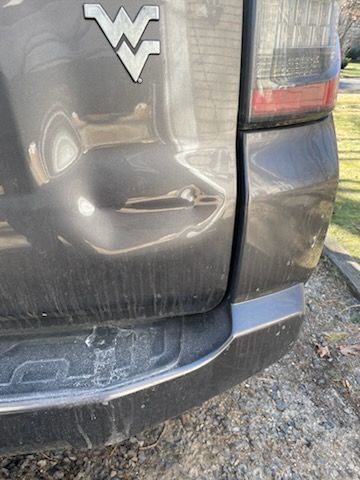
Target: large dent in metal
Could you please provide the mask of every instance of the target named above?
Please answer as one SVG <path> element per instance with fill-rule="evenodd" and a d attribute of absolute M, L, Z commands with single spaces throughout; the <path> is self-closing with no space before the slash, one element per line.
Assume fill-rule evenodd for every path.
<path fill-rule="evenodd" d="M 143 84 L 134 84 L 97 24 L 83 18 L 83 1 L 71 1 L 71 15 L 66 1 L 49 0 L 17 3 L 0 2 L 0 123 L 0 182 L 2 194 L 0 198 L 0 311 L 3 327 L 10 327 L 14 318 L 24 326 L 67 318 L 76 322 L 115 319 L 131 320 L 205 311 L 216 306 L 223 298 L 227 285 L 233 234 L 236 192 L 236 128 L 239 84 L 242 2 L 223 1 L 220 8 L 211 8 L 207 2 L 183 0 L 161 2 L 159 22 L 149 22 L 142 39 L 161 39 L 161 55 L 149 58 L 141 75 Z M 133 20 L 144 3 L 124 1 L 122 5 Z M 112 19 L 120 6 L 112 0 L 104 0 L 101 4 Z"/>

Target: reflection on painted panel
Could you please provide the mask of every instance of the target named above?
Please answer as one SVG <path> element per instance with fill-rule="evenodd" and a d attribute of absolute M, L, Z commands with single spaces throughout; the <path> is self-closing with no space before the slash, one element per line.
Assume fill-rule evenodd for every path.
<path fill-rule="evenodd" d="M 141 84 L 134 82 L 122 66 L 97 21 L 84 18 L 83 2 L 72 1 L 72 15 L 68 15 L 68 3 L 59 0 L 14 2 L 0 0 L 0 119 L 0 183 L 4 192 L 0 199 L 0 276 L 0 315 L 14 317 L 24 325 L 62 320 L 80 322 L 113 319 L 124 321 L 207 311 L 218 305 L 226 292 L 235 219 L 236 187 L 236 132 L 240 66 L 242 2 L 227 0 L 214 9 L 209 2 L 201 0 L 165 0 L 160 5 L 160 21 L 149 21 L 135 43 L 157 40 L 161 43 L 161 54 L 150 56 L 141 72 Z M 131 23 L 136 24 L 136 16 L 145 5 L 137 0 L 121 2 Z M 115 25 L 120 6 L 115 0 L 104 0 L 100 5 Z"/>

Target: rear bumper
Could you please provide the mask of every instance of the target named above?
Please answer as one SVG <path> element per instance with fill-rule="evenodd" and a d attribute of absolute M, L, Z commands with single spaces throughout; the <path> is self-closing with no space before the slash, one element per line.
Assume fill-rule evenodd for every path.
<path fill-rule="evenodd" d="M 115 443 L 166 419 L 175 416 L 225 390 L 268 366 L 289 351 L 297 337 L 304 314 L 304 298 L 303 285 L 299 284 L 283 291 L 245 302 L 221 307 L 209 325 L 215 330 L 217 325 L 227 325 L 228 336 L 221 334 L 211 351 L 197 357 L 196 350 L 201 351 L 202 346 L 193 345 L 190 352 L 188 343 L 180 340 L 176 360 L 172 357 L 169 366 L 138 376 L 138 380 L 120 379 L 110 386 L 102 387 L 99 383 L 93 382 L 93 388 L 48 390 L 34 396 L 22 394 L 3 395 L 0 407 L 0 453 L 18 453 L 44 449 L 65 447 L 86 448 Z M 182 321 L 181 337 L 189 336 L 192 329 L 199 329 L 199 319 L 195 317 Z M 193 336 L 204 344 L 207 339 L 195 331 Z M 125 328 L 118 335 L 129 335 Z"/>

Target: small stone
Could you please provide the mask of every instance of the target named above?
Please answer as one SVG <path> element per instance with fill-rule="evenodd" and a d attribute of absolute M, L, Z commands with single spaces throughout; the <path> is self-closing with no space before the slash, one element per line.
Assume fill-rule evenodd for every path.
<path fill-rule="evenodd" d="M 42 469 L 46 467 L 47 463 L 48 462 L 44 459 L 40 460 L 37 463 L 38 467 Z"/>
<path fill-rule="evenodd" d="M 146 456 L 144 452 L 140 452 L 139 455 L 139 461 L 140 463 L 144 463 L 146 460 Z"/>
<path fill-rule="evenodd" d="M 321 425 L 326 429 L 324 430 L 330 431 L 334 429 L 335 427 L 335 425 L 333 421 L 329 419 L 328 419 L 321 423 Z"/>
<path fill-rule="evenodd" d="M 56 480 L 62 480 L 65 476 L 65 475 L 64 471 L 61 471 L 59 470 L 54 473 L 53 478 Z"/>
<path fill-rule="evenodd" d="M 271 398 L 275 401 L 279 399 L 280 392 L 279 391 L 279 386 L 276 384 L 274 384 L 271 389 Z"/>
<path fill-rule="evenodd" d="M 3 478 L 9 478 L 10 474 L 8 469 L 4 468 L 1 468 L 0 473 L 1 473 Z"/>
<path fill-rule="evenodd" d="M 277 400 L 276 403 L 276 407 L 280 412 L 284 412 L 285 411 L 287 407 L 286 403 L 282 400 Z"/>

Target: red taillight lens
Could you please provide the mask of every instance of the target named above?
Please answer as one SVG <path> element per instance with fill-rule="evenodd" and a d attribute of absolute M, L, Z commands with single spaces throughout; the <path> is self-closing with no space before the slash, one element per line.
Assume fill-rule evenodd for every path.
<path fill-rule="evenodd" d="M 255 5 L 255 38 L 250 63 L 250 75 L 251 95 L 248 103 L 247 118 L 248 123 L 284 122 L 289 123 L 293 119 L 303 119 L 312 114 L 321 114 L 330 111 L 335 105 L 340 62 L 337 32 L 338 6 L 336 0 L 256 0 Z"/>
<path fill-rule="evenodd" d="M 327 81 L 305 85 L 299 85 L 288 87 L 281 89 L 254 90 L 252 93 L 252 99 L 251 103 L 253 116 L 269 115 L 274 114 L 282 114 L 292 112 L 303 112 L 316 110 L 333 108 L 335 103 L 338 80 L 335 78 Z"/>

